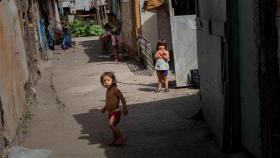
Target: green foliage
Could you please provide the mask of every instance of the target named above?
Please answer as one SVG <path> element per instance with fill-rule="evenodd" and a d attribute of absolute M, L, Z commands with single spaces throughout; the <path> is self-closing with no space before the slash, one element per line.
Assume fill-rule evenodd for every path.
<path fill-rule="evenodd" d="M 31 120 L 32 118 L 32 113 L 29 111 L 28 110 L 25 116 L 26 121 L 27 120 Z"/>
<path fill-rule="evenodd" d="M 75 20 L 70 24 L 70 26 L 71 32 L 74 37 L 79 37 L 94 36 L 98 36 L 102 34 L 102 27 L 99 25 L 95 25 L 94 22 L 89 21 Z"/>
<path fill-rule="evenodd" d="M 22 134 L 27 134 L 28 132 L 28 128 L 25 126 L 20 129 Z"/>

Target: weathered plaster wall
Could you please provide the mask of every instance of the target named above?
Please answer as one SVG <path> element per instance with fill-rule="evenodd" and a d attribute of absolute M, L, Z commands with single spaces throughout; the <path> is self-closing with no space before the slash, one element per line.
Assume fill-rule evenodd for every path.
<path fill-rule="evenodd" d="M 131 10 L 131 6 L 130 1 L 126 1 L 128 2 L 122 2 L 122 32 L 123 41 L 126 46 L 131 47 L 133 46 L 135 41 L 132 40 L 132 21 Z"/>
<path fill-rule="evenodd" d="M 156 45 L 158 40 L 158 24 L 157 11 L 155 8 L 154 10 L 146 11 L 142 11 L 141 9 L 141 18 L 142 36 L 145 38 L 151 43 L 152 47 L 153 51 L 154 50 L 156 49 Z M 140 8 L 142 8 L 144 3 L 144 0 L 140 0 Z"/>
<path fill-rule="evenodd" d="M 157 9 L 158 25 L 158 39 L 162 39 L 166 40 L 168 44 L 169 50 L 170 50 L 174 49 L 172 47 L 172 38 L 171 33 L 170 18 L 168 14 L 170 14 L 166 11 L 165 6 L 162 6 Z"/>
<path fill-rule="evenodd" d="M 3 128 L 1 132 L 8 143 L 12 142 L 15 137 L 16 133 L 20 120 L 23 116 L 25 112 L 26 108 L 26 99 L 24 87 L 28 80 L 29 76 L 25 48 L 18 15 L 18 10 L 14 1 L 2 0 L 0 3 L 0 68 L 0 95 L 2 104 L 0 109 L 1 113 L 0 115 L 3 122 Z"/>
<path fill-rule="evenodd" d="M 222 70 L 222 55 L 223 49 L 221 45 L 222 43 L 222 38 L 219 34 L 215 34 L 215 30 L 224 31 L 218 27 L 209 26 L 210 23 L 226 22 L 226 0 L 212 0 L 206 1 L 202 0 L 198 0 L 198 12 L 199 18 L 197 24 L 198 27 L 197 32 L 197 38 L 198 64 L 200 79 L 200 87 L 203 106 L 202 106 L 204 117 L 211 127 L 218 141 L 221 148 L 224 141 L 223 135 L 224 127 L 224 97 L 223 93 Z"/>

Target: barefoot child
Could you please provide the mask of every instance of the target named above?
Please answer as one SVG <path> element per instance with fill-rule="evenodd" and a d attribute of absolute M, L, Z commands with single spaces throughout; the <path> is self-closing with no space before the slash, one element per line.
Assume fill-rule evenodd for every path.
<path fill-rule="evenodd" d="M 119 106 L 119 102 L 121 101 L 123 106 L 123 115 L 127 115 L 128 114 L 126 102 L 124 97 L 121 92 L 117 87 L 116 83 L 116 79 L 113 73 L 111 72 L 104 72 L 100 79 L 102 85 L 106 88 L 107 88 L 106 97 L 106 101 L 105 105 L 101 110 L 102 113 L 108 112 L 109 126 L 112 131 L 113 137 L 114 137 L 114 141 L 110 144 L 108 145 L 122 145 L 124 142 L 124 137 L 121 132 L 117 126 L 121 118 L 121 110 Z"/>

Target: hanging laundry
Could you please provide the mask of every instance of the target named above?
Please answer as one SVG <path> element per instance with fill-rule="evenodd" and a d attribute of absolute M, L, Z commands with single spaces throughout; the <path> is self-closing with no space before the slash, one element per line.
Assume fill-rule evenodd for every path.
<path fill-rule="evenodd" d="M 93 0 L 76 0 L 75 3 L 75 9 L 78 10 L 82 10 L 87 11 L 91 10 L 94 6 L 92 4 Z"/>

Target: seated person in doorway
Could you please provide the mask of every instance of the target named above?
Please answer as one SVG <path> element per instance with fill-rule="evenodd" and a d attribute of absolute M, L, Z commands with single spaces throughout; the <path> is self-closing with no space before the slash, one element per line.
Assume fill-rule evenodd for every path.
<path fill-rule="evenodd" d="M 113 13 L 111 13 L 108 15 L 109 19 L 108 18 L 109 22 L 108 23 L 112 31 L 112 35 L 111 37 L 113 49 L 113 53 L 115 58 L 115 62 L 119 62 L 120 61 L 119 54 L 119 47 L 121 46 L 122 42 L 122 37 L 121 33 L 122 25 L 121 21 L 117 20 L 117 18 L 115 14 Z"/>
<path fill-rule="evenodd" d="M 102 51 L 103 53 L 108 52 L 108 46 L 107 44 L 110 39 L 111 41 L 111 34 L 112 36 L 111 32 L 112 30 L 109 24 L 108 23 L 104 25 L 103 28 L 103 33 L 100 37 L 101 44 L 102 48 Z"/>
<path fill-rule="evenodd" d="M 64 20 L 61 22 L 63 34 L 62 40 L 61 47 L 63 50 L 67 49 L 71 47 L 73 48 L 72 44 L 72 40 L 71 33 L 68 23 Z"/>

